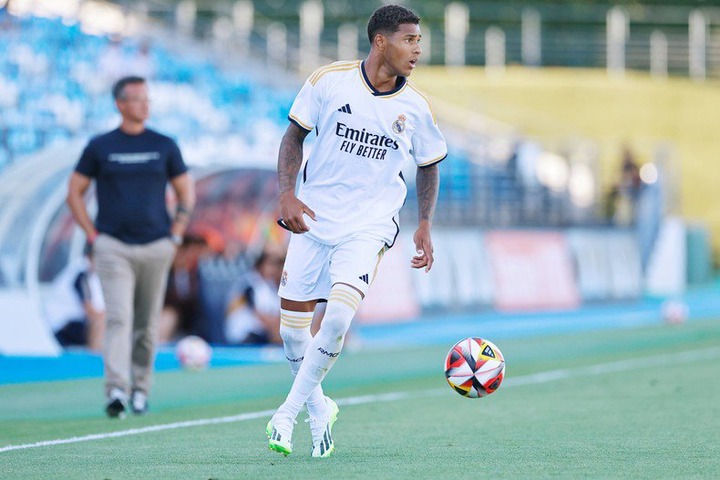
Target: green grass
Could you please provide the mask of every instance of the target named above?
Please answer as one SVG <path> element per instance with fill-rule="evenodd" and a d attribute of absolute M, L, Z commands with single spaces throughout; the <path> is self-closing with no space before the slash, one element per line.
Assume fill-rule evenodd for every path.
<path fill-rule="evenodd" d="M 494 395 L 478 400 L 463 399 L 445 384 L 441 364 L 448 346 L 343 354 L 326 381 L 326 391 L 338 400 L 361 395 L 410 392 L 410 398 L 342 406 L 334 432 L 336 452 L 330 459 L 310 459 L 309 427 L 300 418 L 295 435 L 295 453 L 286 458 L 268 450 L 264 433 L 266 416 L 238 422 L 182 428 L 69 444 L 0 452 L 2 478 L 216 478 L 220 479 L 299 478 L 380 479 L 480 477 L 505 478 L 716 478 L 720 472 L 720 321 L 705 321 L 672 328 L 668 326 L 498 341 L 507 361 L 507 380 Z M 283 399 L 291 377 L 283 364 L 268 366 L 217 369 L 202 373 L 176 372 L 157 375 L 150 415 L 113 422 L 102 415 L 101 379 L 4 386 L 0 388 L 0 447 L 192 420 L 274 409 Z M 562 369 L 567 379 L 523 384 L 532 374 Z M 592 373 L 591 366 L 627 360 L 610 373 Z M 707 358 L 684 358 L 685 352 L 703 353 Z"/>
<path fill-rule="evenodd" d="M 618 180 L 621 145 L 626 142 L 635 150 L 641 163 L 652 160 L 657 149 L 663 145 L 669 147 L 672 165 L 671 178 L 679 183 L 680 199 L 671 198 L 671 208 L 693 220 L 701 220 L 711 227 L 716 251 L 720 250 L 720 199 L 715 181 L 720 175 L 720 144 L 717 140 L 717 123 L 720 118 L 720 90 L 718 81 L 696 82 L 686 78 L 654 79 L 645 73 L 629 72 L 623 79 L 610 79 L 604 70 L 548 68 L 538 69 L 512 67 L 501 77 L 488 77 L 482 68 L 472 67 L 461 69 L 424 66 L 413 74 L 412 81 L 430 95 L 442 124 L 455 124 L 463 128 L 488 128 L 484 125 L 476 125 L 475 112 L 511 125 L 524 134 L 538 139 L 548 147 L 562 152 L 568 144 L 578 139 L 587 139 L 593 142 L 600 160 L 602 181 L 604 189 Z"/>

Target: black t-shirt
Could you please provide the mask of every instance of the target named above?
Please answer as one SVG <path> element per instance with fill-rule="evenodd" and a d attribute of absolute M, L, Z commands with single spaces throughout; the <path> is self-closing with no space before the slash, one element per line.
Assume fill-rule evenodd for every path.
<path fill-rule="evenodd" d="M 95 224 L 97 230 L 130 244 L 145 244 L 169 235 L 171 222 L 166 205 L 166 189 L 168 180 L 186 172 L 187 168 L 177 145 L 172 139 L 147 128 L 140 135 L 130 135 L 116 129 L 108 133 L 93 138 L 86 147 L 75 169 L 79 173 L 95 179 L 98 205 L 98 212 Z"/>

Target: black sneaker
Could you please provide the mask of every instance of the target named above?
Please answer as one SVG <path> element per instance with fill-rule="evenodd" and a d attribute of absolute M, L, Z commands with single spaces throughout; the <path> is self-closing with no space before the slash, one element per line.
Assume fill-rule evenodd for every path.
<path fill-rule="evenodd" d="M 105 410 L 107 414 L 110 418 L 119 418 L 121 419 L 125 417 L 127 408 L 126 405 L 126 396 L 123 392 L 118 389 L 113 389 L 109 397 L 106 405 Z"/>
<path fill-rule="evenodd" d="M 147 395 L 143 392 L 138 390 L 134 390 L 132 394 L 131 399 L 131 408 L 133 413 L 137 415 L 143 415 L 147 413 L 148 409 Z"/>

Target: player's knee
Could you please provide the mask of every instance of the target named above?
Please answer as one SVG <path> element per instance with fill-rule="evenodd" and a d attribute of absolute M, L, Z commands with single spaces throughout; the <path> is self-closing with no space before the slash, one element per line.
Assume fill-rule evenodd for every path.
<path fill-rule="evenodd" d="M 296 342 L 309 341 L 311 337 L 310 329 L 309 325 L 307 328 L 294 328 L 281 324 L 279 328 L 279 332 L 280 336 L 284 343 L 291 343 Z"/>
<path fill-rule="evenodd" d="M 286 343 L 294 338 L 291 330 L 293 330 L 283 325 L 280 325 L 279 329 L 279 333 L 282 340 Z"/>
<path fill-rule="evenodd" d="M 331 312 L 329 308 L 328 311 L 322 321 L 321 326 L 321 331 L 330 338 L 343 337 L 349 328 L 351 322 L 354 314 L 354 312 L 341 311 Z"/>

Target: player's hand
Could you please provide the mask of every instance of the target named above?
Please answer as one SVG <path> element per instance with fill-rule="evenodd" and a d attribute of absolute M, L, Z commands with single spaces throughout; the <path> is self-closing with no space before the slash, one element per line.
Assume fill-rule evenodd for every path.
<path fill-rule="evenodd" d="M 304 215 L 308 215 L 314 222 L 316 220 L 314 212 L 291 192 L 285 192 L 280 195 L 280 209 L 281 219 L 288 229 L 294 233 L 301 234 L 310 230 L 305 221 Z"/>
<path fill-rule="evenodd" d="M 426 273 L 429 272 L 432 267 L 434 260 L 433 254 L 434 250 L 432 244 L 430 232 L 430 225 L 425 222 L 421 222 L 413 237 L 417 254 L 412 258 L 411 263 L 412 268 L 420 269 L 424 267 Z"/>

